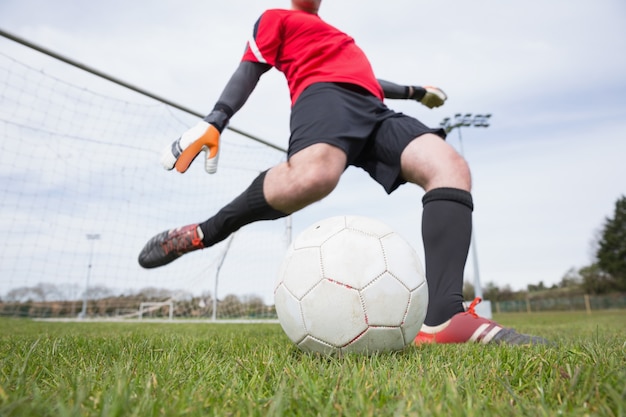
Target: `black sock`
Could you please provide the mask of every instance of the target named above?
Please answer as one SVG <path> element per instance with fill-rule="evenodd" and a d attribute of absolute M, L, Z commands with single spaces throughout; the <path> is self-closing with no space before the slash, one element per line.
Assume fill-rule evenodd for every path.
<path fill-rule="evenodd" d="M 242 194 L 237 197 L 230 203 L 225 206 L 214 216 L 199 225 L 204 235 L 202 241 L 205 247 L 211 246 L 225 239 L 231 234 L 238 230 L 245 225 L 260 220 L 272 220 L 287 216 L 287 214 L 273 208 L 268 204 L 263 193 L 263 183 L 267 171 L 260 174 Z"/>
<path fill-rule="evenodd" d="M 463 304 L 463 274 L 471 240 L 473 201 L 470 192 L 453 188 L 437 188 L 426 193 L 423 198 L 422 235 L 425 253 L 425 265 L 429 294 L 429 305 L 424 324 L 431 326 L 442 324 L 455 314 L 464 311 Z"/>

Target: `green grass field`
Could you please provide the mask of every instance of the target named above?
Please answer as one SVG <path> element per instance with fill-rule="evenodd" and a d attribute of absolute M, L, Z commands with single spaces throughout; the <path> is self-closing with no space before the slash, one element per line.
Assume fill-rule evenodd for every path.
<path fill-rule="evenodd" d="M 553 347 L 518 347 L 463 345 L 411 347 L 400 353 L 332 358 L 303 354 L 294 347 L 277 324 L 123 323 L 72 323 L 40 322 L 21 319 L 0 319 L 0 416 L 383 416 L 550 416 L 565 415 L 626 416 L 626 310 L 588 314 L 576 312 L 496 315 L 495 319 L 518 330 L 538 334 L 556 341 Z"/>

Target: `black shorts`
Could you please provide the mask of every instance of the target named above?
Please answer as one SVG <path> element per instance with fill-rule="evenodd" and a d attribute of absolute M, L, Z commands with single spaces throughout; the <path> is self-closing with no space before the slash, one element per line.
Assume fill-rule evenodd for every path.
<path fill-rule="evenodd" d="M 347 155 L 347 164 L 362 168 L 389 193 L 405 182 L 401 175 L 400 157 L 402 152 L 413 139 L 427 133 L 433 133 L 445 139 L 445 131 L 440 128 L 429 128 L 416 119 L 390 109 L 376 97 L 356 86 L 331 83 L 318 83 L 310 86 L 301 94 L 292 109 L 290 124 L 291 134 L 288 151 L 288 157 L 313 144 L 327 143 L 342 149 Z"/>

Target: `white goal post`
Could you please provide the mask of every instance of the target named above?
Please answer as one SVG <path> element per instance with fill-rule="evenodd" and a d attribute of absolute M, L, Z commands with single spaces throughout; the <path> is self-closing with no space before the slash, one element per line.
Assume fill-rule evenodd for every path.
<path fill-rule="evenodd" d="M 168 306 L 169 308 L 169 320 L 173 320 L 174 306 L 174 302 L 171 300 L 163 302 L 142 302 L 140 305 L 138 319 L 142 321 L 144 313 L 152 312 L 161 308 L 161 307 Z"/>

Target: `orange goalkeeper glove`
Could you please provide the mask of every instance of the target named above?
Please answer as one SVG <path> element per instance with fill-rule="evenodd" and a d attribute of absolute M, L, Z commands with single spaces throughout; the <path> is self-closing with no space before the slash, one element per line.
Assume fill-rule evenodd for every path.
<path fill-rule="evenodd" d="M 220 138 L 221 132 L 228 123 L 228 116 L 223 112 L 216 110 L 193 127 L 185 132 L 175 141 L 163 151 L 161 158 L 161 162 L 164 168 L 168 170 L 175 168 L 178 172 L 182 173 L 186 172 L 190 165 L 203 150 L 206 154 L 205 169 L 208 173 L 212 174 L 216 172 L 219 155 Z"/>

